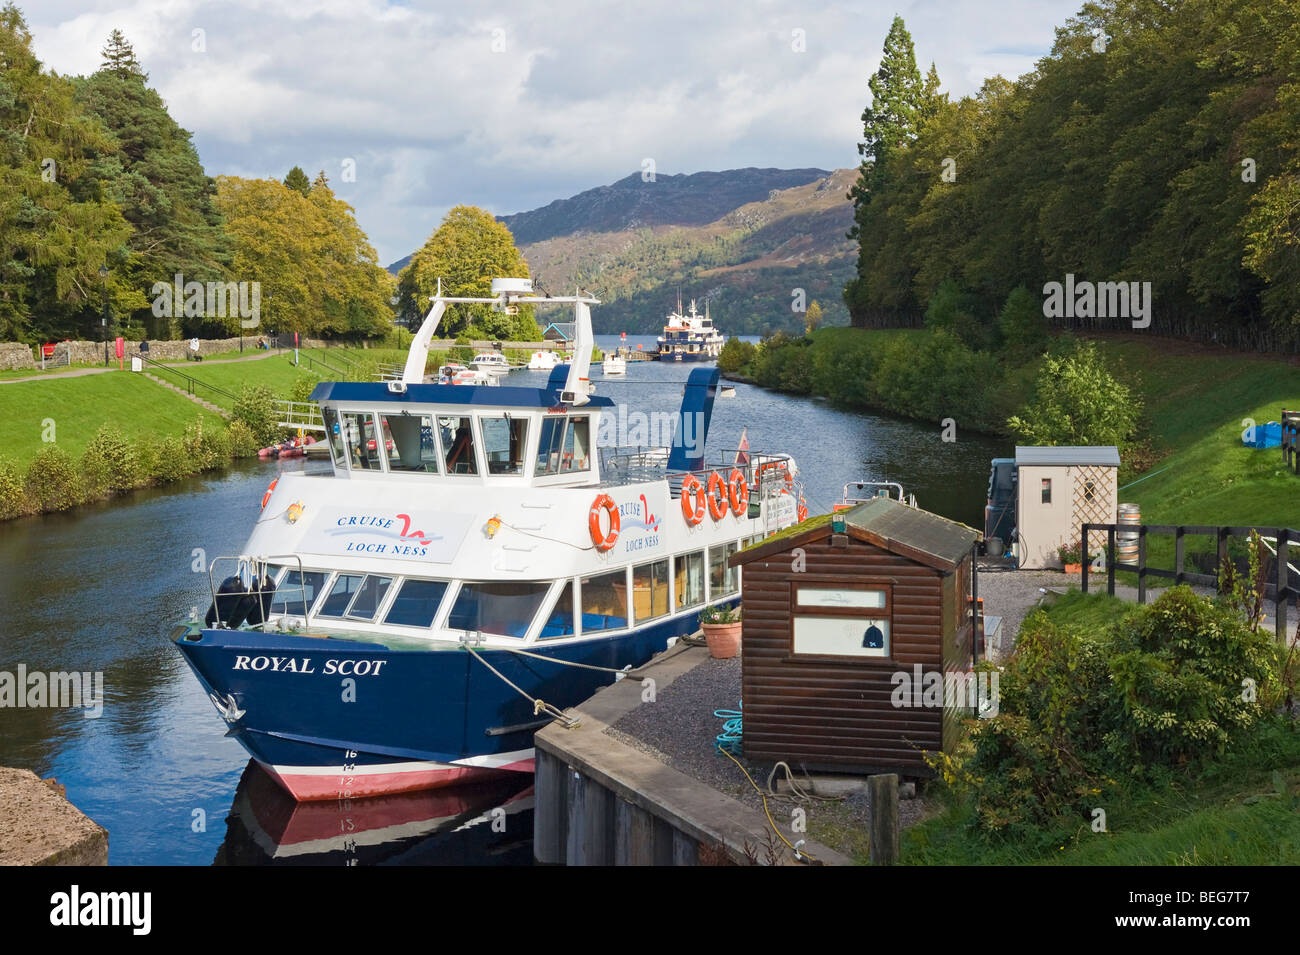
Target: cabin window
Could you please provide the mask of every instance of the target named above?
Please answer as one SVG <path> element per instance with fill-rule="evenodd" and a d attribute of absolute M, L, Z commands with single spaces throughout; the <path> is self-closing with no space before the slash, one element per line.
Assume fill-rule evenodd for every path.
<path fill-rule="evenodd" d="M 353 619 L 368 621 L 373 621 L 392 581 L 391 577 L 369 575 L 365 579 L 360 589 L 347 610 L 346 617 Z"/>
<path fill-rule="evenodd" d="M 527 436 L 527 418 L 485 417 L 480 419 L 484 452 L 489 474 L 522 474 Z"/>
<path fill-rule="evenodd" d="M 1051 504 L 1052 484 L 1052 479 L 1041 479 L 1041 503 L 1046 504 Z"/>
<path fill-rule="evenodd" d="M 300 573 L 296 568 L 288 572 L 283 581 L 277 588 L 270 611 L 274 614 L 301 614 L 305 616 L 316 600 L 328 576 L 325 572 L 305 571 Z"/>
<path fill-rule="evenodd" d="M 379 449 L 374 416 L 368 413 L 347 412 L 342 414 L 342 429 L 352 469 L 357 470 L 382 470 L 381 456 L 384 452 Z"/>
<path fill-rule="evenodd" d="M 405 579 L 401 585 L 384 619 L 385 624 L 424 628 L 430 627 L 448 585 L 445 581 L 431 580 Z"/>
<path fill-rule="evenodd" d="M 812 583 L 795 585 L 792 620 L 792 652 L 796 655 L 818 656 L 889 657 L 891 653 L 891 589 L 889 585 L 851 585 L 830 582 L 823 584 Z"/>
<path fill-rule="evenodd" d="M 703 603 L 705 598 L 704 551 L 682 555 L 675 558 L 675 596 L 677 609 L 682 609 L 696 606 Z"/>
<path fill-rule="evenodd" d="M 566 582 L 560 591 L 554 606 L 550 614 L 544 621 L 539 636 L 542 639 L 569 636 L 575 635 L 574 592 L 574 583 Z"/>
<path fill-rule="evenodd" d="M 627 576 L 624 570 L 582 578 L 580 591 L 582 612 L 581 625 L 584 634 L 625 628 L 627 624 Z"/>
<path fill-rule="evenodd" d="M 347 454 L 342 434 L 342 429 L 337 412 L 332 407 L 324 407 L 322 412 L 333 463 L 337 470 L 345 470 L 347 466 Z"/>
<path fill-rule="evenodd" d="M 391 440 L 391 447 L 388 452 L 390 471 L 440 474 L 439 457 L 433 418 L 427 415 L 396 414 L 380 416 L 384 431 Z"/>
<path fill-rule="evenodd" d="M 589 470 L 590 465 L 589 417 L 584 416 L 570 419 L 565 436 L 563 452 L 560 463 L 561 473 Z"/>
<path fill-rule="evenodd" d="M 520 638 L 524 637 L 550 587 L 548 582 L 467 582 L 462 585 L 451 611 L 447 624 L 447 628 Z"/>
<path fill-rule="evenodd" d="M 559 472 L 559 464 L 564 432 L 565 419 L 561 417 L 547 417 L 542 422 L 540 433 L 535 470 L 536 475 L 547 475 Z"/>
<path fill-rule="evenodd" d="M 637 622 L 661 616 L 668 612 L 668 559 L 633 567 L 633 602 L 634 618 Z"/>
<path fill-rule="evenodd" d="M 363 575 L 338 574 L 327 596 L 317 612 L 317 616 L 338 617 L 343 617 L 352 600 L 359 590 L 363 579 Z"/>
<path fill-rule="evenodd" d="M 740 546 L 739 542 L 730 542 L 709 548 L 711 599 L 733 594 L 739 591 L 739 568 L 727 566 L 728 559 L 738 551 Z"/>
<path fill-rule="evenodd" d="M 446 473 L 450 475 L 473 475 L 478 473 L 474 447 L 472 419 L 466 416 L 438 417 L 438 429 L 445 455 Z"/>

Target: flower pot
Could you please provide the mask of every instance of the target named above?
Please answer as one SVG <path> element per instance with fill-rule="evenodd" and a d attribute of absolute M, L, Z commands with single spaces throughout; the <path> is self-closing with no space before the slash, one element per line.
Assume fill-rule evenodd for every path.
<path fill-rule="evenodd" d="M 1081 573 L 1082 567 L 1082 563 L 1068 563 L 1064 565 L 1064 573 Z"/>
<path fill-rule="evenodd" d="M 711 657 L 719 659 L 733 658 L 740 651 L 742 623 L 738 621 L 733 623 L 723 624 L 713 624 L 705 623 L 701 625 Z"/>

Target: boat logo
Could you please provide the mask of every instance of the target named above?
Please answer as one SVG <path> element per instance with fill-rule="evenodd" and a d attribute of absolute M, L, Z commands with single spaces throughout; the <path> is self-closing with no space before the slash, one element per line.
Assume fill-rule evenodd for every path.
<path fill-rule="evenodd" d="M 619 504 L 619 511 L 620 520 L 624 529 L 642 529 L 650 531 L 658 531 L 660 518 L 651 512 L 645 495 L 644 494 L 636 501 Z"/>
<path fill-rule="evenodd" d="M 341 516 L 335 521 L 335 526 L 324 532 L 333 537 L 348 536 L 361 532 L 370 537 L 382 537 L 394 540 L 399 545 L 419 545 L 426 548 L 436 540 L 442 540 L 441 536 L 413 528 L 411 514 L 401 513 L 391 517 L 356 514 Z M 348 550 L 363 550 L 381 553 L 387 551 L 385 545 L 366 545 L 349 543 Z M 401 553 L 401 549 L 394 546 L 394 553 Z"/>

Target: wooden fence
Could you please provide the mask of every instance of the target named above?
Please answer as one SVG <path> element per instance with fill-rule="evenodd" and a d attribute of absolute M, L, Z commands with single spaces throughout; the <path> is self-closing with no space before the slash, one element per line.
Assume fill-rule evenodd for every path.
<path fill-rule="evenodd" d="M 1288 411 L 1284 409 L 1281 413 L 1281 449 L 1286 466 L 1294 472 L 1300 475 L 1300 412 L 1294 411 Z"/>
<path fill-rule="evenodd" d="M 1287 640 L 1287 601 L 1300 595 L 1300 583 L 1291 583 L 1292 571 L 1300 582 L 1300 571 L 1289 564 L 1291 542 L 1300 545 L 1300 531 L 1288 528 L 1187 525 L 1082 524 L 1082 526 L 1081 535 L 1083 555 L 1081 588 L 1085 595 L 1089 591 L 1090 570 L 1097 569 L 1088 561 L 1090 534 L 1106 533 L 1107 540 L 1104 561 L 1108 594 L 1115 595 L 1115 569 L 1131 570 L 1137 574 L 1138 603 L 1146 604 L 1148 577 L 1171 579 L 1175 585 L 1184 583 L 1205 585 L 1220 589 L 1219 573 L 1228 555 L 1228 540 L 1233 537 L 1248 537 L 1253 530 L 1265 540 L 1275 542 L 1271 548 L 1276 560 L 1274 579 L 1266 584 L 1264 596 L 1275 601 L 1275 633 L 1279 643 Z M 1190 536 L 1213 536 L 1217 544 L 1215 573 L 1207 574 L 1186 570 L 1185 537 Z M 1167 569 L 1148 566 L 1147 539 L 1150 534 L 1173 536 L 1175 549 L 1174 568 Z M 1137 563 L 1122 563 L 1115 560 L 1117 535 L 1137 533 Z"/>

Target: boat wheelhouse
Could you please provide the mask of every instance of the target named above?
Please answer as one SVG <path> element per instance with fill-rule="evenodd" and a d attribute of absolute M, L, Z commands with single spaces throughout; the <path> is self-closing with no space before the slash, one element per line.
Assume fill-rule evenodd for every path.
<path fill-rule="evenodd" d="M 698 368 L 687 380 L 672 447 L 621 450 L 599 446 L 601 416 L 613 401 L 591 392 L 590 296 L 533 296 L 528 280 L 496 280 L 494 300 L 437 297 L 415 341 L 400 381 L 321 383 L 313 393 L 326 423 L 332 474 L 281 474 L 241 554 L 215 561 L 208 618 L 178 626 L 174 638 L 234 736 L 298 800 L 412 791 L 502 770 L 532 771 L 532 732 L 697 627 L 703 608 L 738 600 L 740 573 L 727 562 L 741 547 L 804 517 L 793 461 L 781 454 L 704 450 L 719 372 Z M 573 305 L 578 344 L 571 364 L 554 368 L 544 388 L 422 384 L 428 344 L 447 303 Z"/>
<path fill-rule="evenodd" d="M 683 314 L 679 300 L 677 311 L 669 314 L 662 332 L 658 339 L 658 356 L 661 361 L 715 361 L 720 354 L 725 337 L 715 328 L 709 315 L 707 300 L 704 316 L 698 313 L 695 302 L 691 300 L 688 311 Z"/>

